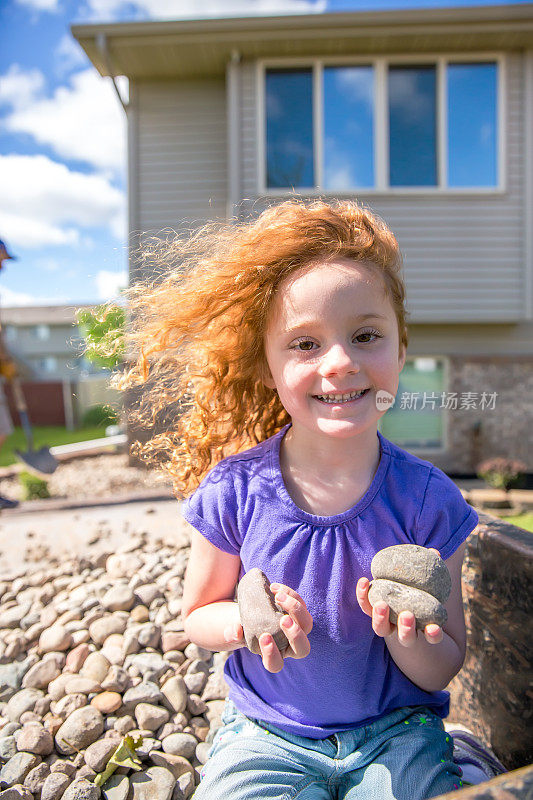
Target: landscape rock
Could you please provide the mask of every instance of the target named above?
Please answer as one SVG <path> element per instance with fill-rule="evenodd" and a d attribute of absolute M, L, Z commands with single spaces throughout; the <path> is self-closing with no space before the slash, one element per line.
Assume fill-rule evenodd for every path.
<path fill-rule="evenodd" d="M 43 784 L 41 792 L 41 800 L 60 800 L 65 790 L 70 784 L 70 778 L 65 773 L 59 772 L 50 772 Z"/>
<path fill-rule="evenodd" d="M 55 739 L 56 747 L 60 753 L 68 755 L 84 749 L 98 739 L 103 732 L 104 728 L 104 721 L 102 715 L 98 710 L 91 706 L 86 706 L 75 711 L 70 715 L 56 733 Z"/>

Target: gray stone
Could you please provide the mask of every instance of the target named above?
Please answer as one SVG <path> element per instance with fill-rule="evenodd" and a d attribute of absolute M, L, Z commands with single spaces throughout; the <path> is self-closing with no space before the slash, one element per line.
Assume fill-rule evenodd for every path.
<path fill-rule="evenodd" d="M 435 550 L 412 544 L 402 544 L 385 548 L 377 553 L 371 561 L 371 572 L 374 579 L 385 579 L 411 586 L 431 594 L 443 604 L 447 602 L 451 589 L 451 578 L 446 565 Z"/>
<path fill-rule="evenodd" d="M 0 792 L 0 800 L 33 800 L 33 796 L 29 789 L 21 784 L 17 784 L 5 790 Z"/>
<path fill-rule="evenodd" d="M 18 722 L 22 713 L 26 711 L 33 711 L 36 703 L 40 699 L 44 697 L 44 693 L 40 690 L 31 688 L 21 690 L 11 697 L 7 704 L 5 712 L 8 718 L 14 722 Z"/>
<path fill-rule="evenodd" d="M 23 752 L 19 752 L 6 762 L 0 771 L 0 787 L 4 787 L 23 782 L 28 772 L 40 763 L 41 759 L 39 756 Z"/>
<path fill-rule="evenodd" d="M 44 630 L 39 639 L 39 650 L 43 653 L 68 650 L 72 643 L 72 635 L 63 626 L 55 622 L 52 626 Z"/>
<path fill-rule="evenodd" d="M 23 688 L 30 688 L 45 689 L 51 681 L 58 677 L 61 671 L 53 659 L 48 658 L 40 661 L 32 666 L 25 675 L 22 682 Z"/>
<path fill-rule="evenodd" d="M 154 765 L 163 767 L 171 771 L 175 778 L 177 779 L 184 774 L 194 775 L 194 769 L 188 760 L 182 756 L 167 753 L 154 750 L 150 754 L 150 758 Z"/>
<path fill-rule="evenodd" d="M 109 589 L 102 598 L 102 603 L 109 611 L 129 611 L 133 606 L 135 602 L 135 598 L 131 589 L 125 584 L 116 584 Z"/>
<path fill-rule="evenodd" d="M 174 755 L 178 755 L 188 759 L 192 758 L 195 755 L 196 747 L 198 743 L 197 739 L 192 734 L 184 733 L 175 733 L 167 737 L 162 741 L 162 745 L 164 752 Z"/>
<path fill-rule="evenodd" d="M 123 704 L 131 710 L 138 704 L 142 702 L 151 703 L 158 703 L 162 698 L 161 692 L 157 684 L 151 681 L 144 681 L 134 687 L 132 687 L 125 692 L 123 696 Z"/>
<path fill-rule="evenodd" d="M 110 663 L 100 652 L 96 651 L 89 654 L 80 670 L 80 674 L 93 679 L 98 682 L 102 682 L 105 678 L 109 671 Z"/>
<path fill-rule="evenodd" d="M 207 761 L 210 749 L 211 749 L 211 744 L 205 742 L 201 742 L 197 745 L 195 753 L 196 757 L 201 764 L 205 764 Z"/>
<path fill-rule="evenodd" d="M 84 777 L 78 778 L 67 788 L 62 797 L 62 800 L 99 800 L 101 795 L 100 788 L 95 785 Z"/>
<path fill-rule="evenodd" d="M 19 662 L 12 662 L 8 664 L 0 664 L 0 701 L 7 700 L 21 688 L 23 678 L 25 674 L 35 661 L 35 657 L 30 656 Z"/>
<path fill-rule="evenodd" d="M 168 721 L 170 715 L 168 710 L 156 705 L 148 703 L 139 703 L 135 709 L 135 716 L 140 729 L 155 731 Z"/>
<path fill-rule="evenodd" d="M 17 732 L 16 737 L 17 746 L 18 750 L 44 756 L 50 754 L 53 749 L 53 740 L 51 734 L 44 726 L 37 722 L 31 722 L 24 725 L 22 729 Z"/>
<path fill-rule="evenodd" d="M 252 568 L 243 577 L 238 584 L 237 597 L 241 622 L 247 647 L 252 653 L 260 654 L 259 637 L 264 633 L 270 634 L 281 652 L 287 647 L 288 641 L 283 631 L 280 627 L 280 620 L 286 614 L 275 601 L 274 596 L 270 589 L 270 582 L 262 571 L 258 568 Z"/>
<path fill-rule="evenodd" d="M 125 661 L 124 666 L 127 670 L 131 666 L 135 667 L 142 676 L 145 681 L 157 681 L 165 672 L 171 668 L 171 664 L 167 661 L 158 653 L 141 653 L 129 655 Z"/>
<path fill-rule="evenodd" d="M 175 779 L 171 772 L 163 767 L 153 766 L 142 772 L 135 773 L 130 779 L 130 784 L 133 792 L 132 796 L 132 800 L 171 800 L 173 790 L 175 783 Z"/>
<path fill-rule="evenodd" d="M 14 736 L 6 736 L 0 739 L 0 760 L 4 761 L 4 762 L 8 760 L 16 754 L 17 750 L 16 744 Z"/>
<path fill-rule="evenodd" d="M 190 773 L 185 773 L 178 778 L 177 785 L 180 789 L 183 795 L 184 800 L 188 800 L 193 794 L 195 787 L 194 772 Z"/>
<path fill-rule="evenodd" d="M 161 690 L 170 708 L 175 712 L 182 712 L 186 709 L 188 695 L 187 688 L 184 679 L 180 676 L 174 676 L 164 683 Z"/>
<path fill-rule="evenodd" d="M 104 722 L 102 714 L 92 706 L 86 706 L 75 711 L 68 717 L 58 730 L 55 737 L 56 749 L 63 754 L 71 754 L 86 748 L 100 737 L 104 729 Z"/>
<path fill-rule="evenodd" d="M 31 769 L 25 777 L 24 784 L 33 794 L 39 797 L 41 794 L 41 790 L 44 782 L 50 773 L 49 765 L 43 762 L 42 763 Z"/>
<path fill-rule="evenodd" d="M 97 740 L 86 749 L 84 756 L 86 764 L 97 773 L 104 770 L 112 754 L 117 747 L 118 741 L 109 738 Z"/>
<path fill-rule="evenodd" d="M 413 613 L 416 619 L 416 628 L 422 630 L 429 624 L 433 623 L 442 626 L 447 618 L 447 613 L 444 607 L 433 595 L 410 586 L 389 580 L 378 579 L 371 582 L 368 597 L 370 604 L 374 607 L 378 601 L 383 601 L 390 606 L 389 618 L 392 623 L 396 624 L 398 616 L 402 611 L 409 611 Z"/>
<path fill-rule="evenodd" d="M 20 623 L 29 611 L 31 607 L 31 602 L 17 604 L 17 605 L 0 613 L 0 628 L 6 628 L 15 629 L 20 627 Z"/>
<path fill-rule="evenodd" d="M 126 775 L 114 773 L 105 783 L 102 787 L 102 795 L 105 800 L 125 800 L 127 799 L 130 787 L 129 780 Z"/>
<path fill-rule="evenodd" d="M 41 800 L 59 800 L 71 782 L 69 777 L 65 774 L 60 772 L 51 772 L 49 776 L 45 780 L 41 792 Z"/>

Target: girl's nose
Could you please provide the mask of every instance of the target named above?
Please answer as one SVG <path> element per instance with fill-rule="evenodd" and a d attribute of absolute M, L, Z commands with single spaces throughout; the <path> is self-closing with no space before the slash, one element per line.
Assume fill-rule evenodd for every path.
<path fill-rule="evenodd" d="M 332 374 L 340 374 L 359 371 L 359 366 L 345 347 L 339 344 L 335 344 L 329 348 L 322 358 L 319 371 L 321 375 L 326 376 Z"/>

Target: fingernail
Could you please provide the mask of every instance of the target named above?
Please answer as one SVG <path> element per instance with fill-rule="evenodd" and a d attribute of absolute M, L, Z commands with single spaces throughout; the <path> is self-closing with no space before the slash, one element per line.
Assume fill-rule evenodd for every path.
<path fill-rule="evenodd" d="M 276 595 L 276 600 L 279 602 L 285 602 L 287 599 L 287 594 L 284 592 L 280 592 L 280 593 Z"/>
<path fill-rule="evenodd" d="M 293 626 L 294 622 L 292 618 L 290 617 L 284 617 L 282 620 L 282 624 L 285 628 L 289 628 Z"/>
<path fill-rule="evenodd" d="M 271 582 L 270 587 L 273 592 L 275 592 L 280 588 L 280 584 L 276 583 L 272 583 Z"/>

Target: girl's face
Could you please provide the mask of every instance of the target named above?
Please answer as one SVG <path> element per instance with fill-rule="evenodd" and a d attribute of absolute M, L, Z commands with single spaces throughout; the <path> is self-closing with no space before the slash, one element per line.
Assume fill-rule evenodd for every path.
<path fill-rule="evenodd" d="M 303 268 L 289 276 L 281 283 L 269 313 L 264 342 L 268 371 L 264 378 L 265 385 L 277 390 L 281 402 L 291 418 L 295 433 L 299 430 L 341 438 L 349 438 L 369 429 L 377 429 L 377 422 L 385 412 L 381 404 L 376 405 L 376 393 L 383 390 L 394 396 L 398 390 L 399 376 L 405 361 L 405 352 L 400 352 L 397 318 L 380 277 L 371 265 L 346 259 L 339 259 Z"/>

